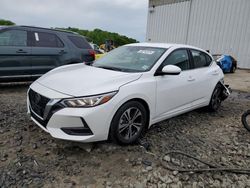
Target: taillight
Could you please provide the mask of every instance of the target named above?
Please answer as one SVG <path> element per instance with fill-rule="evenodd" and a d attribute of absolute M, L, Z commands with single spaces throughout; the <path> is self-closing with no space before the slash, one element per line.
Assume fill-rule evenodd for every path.
<path fill-rule="evenodd" d="M 91 49 L 89 51 L 88 49 L 89 55 L 93 57 L 93 60 L 95 60 L 95 51 Z"/>

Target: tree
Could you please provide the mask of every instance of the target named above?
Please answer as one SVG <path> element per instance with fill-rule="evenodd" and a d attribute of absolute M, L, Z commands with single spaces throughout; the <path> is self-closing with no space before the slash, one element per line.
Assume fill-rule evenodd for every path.
<path fill-rule="evenodd" d="M 126 36 L 120 35 L 117 33 L 110 32 L 101 30 L 102 29 L 97 29 L 97 28 L 92 31 L 79 29 L 77 28 L 73 28 L 70 27 L 66 28 L 57 28 L 60 29 L 67 30 L 75 32 L 86 37 L 87 37 L 87 39 L 98 45 L 104 44 L 105 42 L 105 40 L 113 40 L 116 47 L 119 46 L 131 43 L 134 43 L 139 42 L 134 39 Z"/>
<path fill-rule="evenodd" d="M 15 23 L 11 21 L 2 19 L 0 19 L 0 25 L 15 25 Z"/>
<path fill-rule="evenodd" d="M 120 35 L 117 33 L 105 31 L 102 30 L 97 28 L 92 31 L 80 29 L 78 28 L 67 27 L 69 28 L 58 28 L 58 29 L 71 31 L 74 32 L 75 32 L 86 37 L 88 41 L 90 41 L 98 45 L 105 44 L 105 41 L 108 40 L 113 40 L 116 47 L 127 44 L 131 43 L 135 43 L 138 42 L 138 41 L 132 38 L 122 35 Z M 0 25 L 15 25 L 15 23 L 9 20 L 0 19 Z"/>

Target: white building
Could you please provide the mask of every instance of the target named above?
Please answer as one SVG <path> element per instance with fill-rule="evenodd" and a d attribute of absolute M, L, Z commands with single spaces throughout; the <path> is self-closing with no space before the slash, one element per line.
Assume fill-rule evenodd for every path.
<path fill-rule="evenodd" d="M 212 53 L 232 54 L 238 61 L 238 67 L 243 68 L 250 68 L 250 0 L 149 0 L 149 4 L 147 28 L 146 41 L 157 42 L 182 43 L 196 46 L 208 50 Z"/>

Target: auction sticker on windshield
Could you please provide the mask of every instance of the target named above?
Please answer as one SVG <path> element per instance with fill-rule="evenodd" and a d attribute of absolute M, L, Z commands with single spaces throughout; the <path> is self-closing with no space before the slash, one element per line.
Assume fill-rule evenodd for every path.
<path fill-rule="evenodd" d="M 137 53 L 145 54 L 150 55 L 154 54 L 155 52 L 156 51 L 148 50 L 139 50 Z"/>

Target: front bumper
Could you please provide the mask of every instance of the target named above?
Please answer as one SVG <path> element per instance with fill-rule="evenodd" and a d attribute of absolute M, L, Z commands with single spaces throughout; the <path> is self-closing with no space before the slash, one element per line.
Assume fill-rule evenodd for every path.
<path fill-rule="evenodd" d="M 36 83 L 33 83 L 28 93 L 32 90 L 36 92 L 39 91 L 39 94 L 51 100 L 46 105 L 47 112 L 44 110 L 43 117 L 39 116 L 32 108 L 30 97 L 27 97 L 28 112 L 30 115 L 32 120 L 40 127 L 47 132 L 51 134 L 51 136 L 57 138 L 67 140 L 83 142 L 89 142 L 105 140 L 108 138 L 109 131 L 109 127 L 112 120 L 114 108 L 110 102 L 103 104 L 99 106 L 88 108 L 66 108 L 59 105 L 61 100 L 62 99 L 71 97 L 73 96 L 62 96 L 62 94 Z M 55 96 L 58 94 L 58 97 Z"/>

